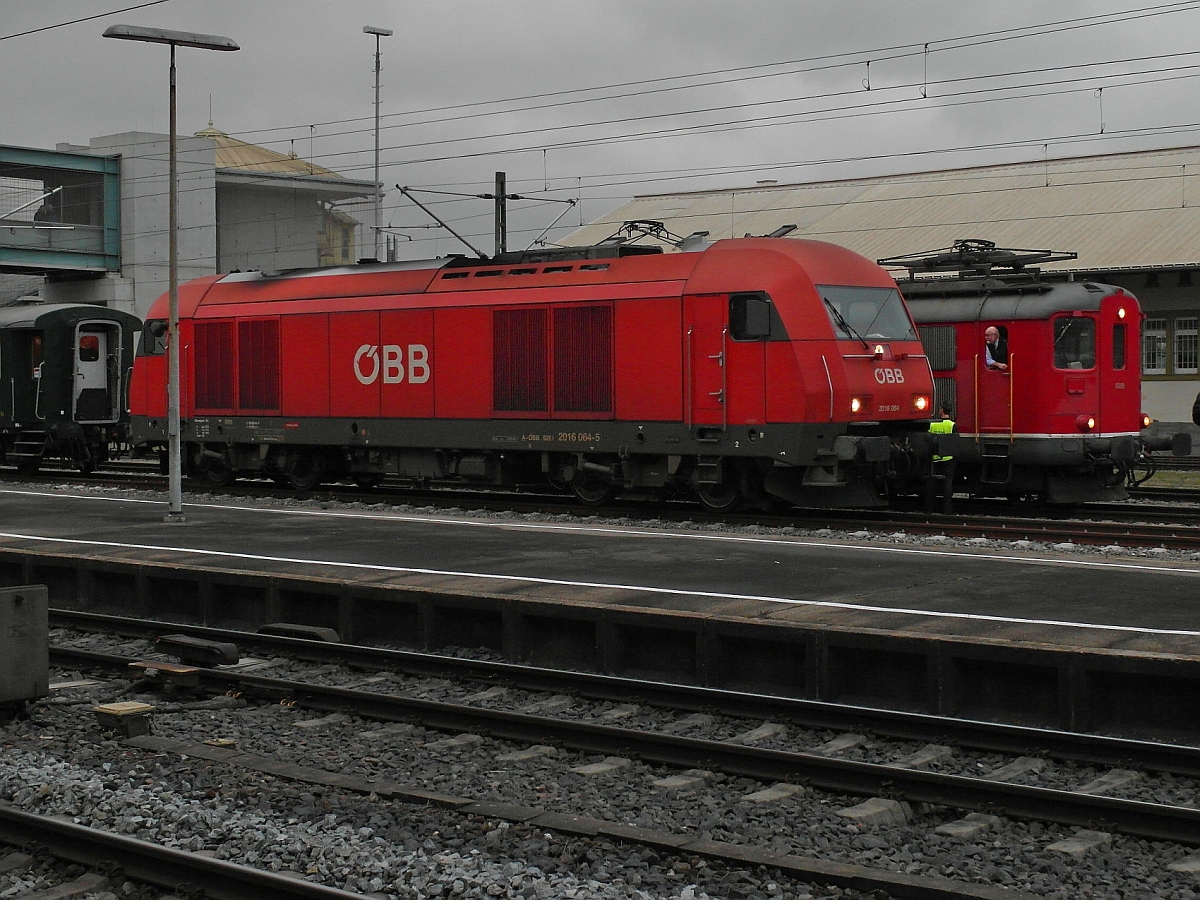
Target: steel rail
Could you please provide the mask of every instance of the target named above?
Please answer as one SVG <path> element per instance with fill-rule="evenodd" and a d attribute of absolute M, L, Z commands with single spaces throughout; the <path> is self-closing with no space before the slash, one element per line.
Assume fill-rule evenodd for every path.
<path fill-rule="evenodd" d="M 592 700 L 627 702 L 633 699 L 645 704 L 694 711 L 703 710 L 740 718 L 785 718 L 809 727 L 851 732 L 864 731 L 897 739 L 948 742 L 974 750 L 1042 756 L 1097 765 L 1122 766 L 1133 760 L 1146 770 L 1200 778 L 1200 747 L 956 718 L 677 683 L 640 680 L 617 676 L 441 655 L 433 653 L 336 643 L 57 609 L 51 611 L 51 624 L 102 630 L 128 637 L 151 637 L 168 631 L 233 644 L 253 652 L 286 653 L 307 661 L 350 665 L 365 669 L 388 669 L 425 677 L 454 678 L 509 685 L 524 690 L 570 693 Z M 91 662 L 89 652 L 52 647 L 51 654 L 77 662 Z"/>
<path fill-rule="evenodd" d="M 38 815 L 21 810 L 4 801 L 0 801 L 0 840 L 18 847 L 34 842 L 47 848 L 53 856 L 90 867 L 116 863 L 126 876 L 188 895 L 187 886 L 199 886 L 209 900 L 362 900 L 362 895 L 300 879 L 292 875 L 276 874 L 146 842 L 125 836 Z"/>
<path fill-rule="evenodd" d="M 201 669 L 201 685 L 216 692 L 234 691 L 263 699 L 292 702 L 308 708 L 332 712 L 352 710 L 363 717 L 393 721 L 416 718 L 435 730 L 487 733 L 493 737 L 527 743 L 553 742 L 589 752 L 638 756 L 642 760 L 687 768 L 709 768 L 766 781 L 804 781 L 821 789 L 863 795 L 882 795 L 969 810 L 988 808 L 1012 817 L 1079 826 L 1102 827 L 1145 839 L 1200 845 L 1200 809 L 1169 806 L 841 759 L 816 754 L 749 747 L 722 741 L 685 737 L 547 717 L 276 679 L 232 670 Z M 81 660 L 110 665 L 127 664 L 130 659 L 75 650 Z"/>

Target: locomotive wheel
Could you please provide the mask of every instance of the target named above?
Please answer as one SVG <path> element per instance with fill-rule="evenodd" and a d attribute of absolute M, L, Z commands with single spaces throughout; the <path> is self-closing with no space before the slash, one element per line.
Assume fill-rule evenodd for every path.
<path fill-rule="evenodd" d="M 383 475 L 375 473 L 369 474 L 359 474 L 352 476 L 352 482 L 361 489 L 368 490 L 378 487 L 383 482 Z"/>
<path fill-rule="evenodd" d="M 313 490 L 321 484 L 323 475 L 323 468 L 315 457 L 311 454 L 306 453 L 301 456 L 288 475 L 288 481 L 293 489 L 304 492 Z"/>
<path fill-rule="evenodd" d="M 736 485 L 726 483 L 714 485 L 696 484 L 694 488 L 697 497 L 705 508 L 715 512 L 732 512 L 740 506 L 743 500 L 743 496 Z"/>
<path fill-rule="evenodd" d="M 601 506 L 611 501 L 616 495 L 617 491 L 616 487 L 598 479 L 588 478 L 582 481 L 573 481 L 570 485 L 572 491 L 580 502 L 586 506 L 596 507 Z"/>
<path fill-rule="evenodd" d="M 204 476 L 208 483 L 217 487 L 224 487 L 233 483 L 236 479 L 236 471 L 224 461 L 214 461 L 205 467 L 204 472 Z"/>

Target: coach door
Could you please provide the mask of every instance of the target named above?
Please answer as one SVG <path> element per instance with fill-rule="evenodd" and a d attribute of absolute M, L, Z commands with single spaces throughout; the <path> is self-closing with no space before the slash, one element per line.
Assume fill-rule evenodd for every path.
<path fill-rule="evenodd" d="M 119 364 L 120 346 L 119 338 L 106 323 L 81 323 L 76 329 L 74 373 L 74 419 L 79 422 L 98 423 L 114 422 L 119 418 L 120 380 Z"/>
<path fill-rule="evenodd" d="M 725 427 L 727 422 L 726 407 L 727 398 L 728 298 L 723 296 L 688 297 L 685 302 L 684 340 L 685 390 L 689 399 L 687 424 Z"/>

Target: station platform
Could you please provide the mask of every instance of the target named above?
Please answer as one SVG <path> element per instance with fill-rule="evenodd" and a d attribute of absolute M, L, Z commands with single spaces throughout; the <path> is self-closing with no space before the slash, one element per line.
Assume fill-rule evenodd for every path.
<path fill-rule="evenodd" d="M 1077 726 L 1080 716 L 1138 717 L 1144 691 L 1200 691 L 1200 562 L 1020 551 L 1002 544 L 968 548 L 895 542 L 613 524 L 594 517 L 564 522 L 500 516 L 233 500 L 185 500 L 186 525 L 164 524 L 165 500 L 105 493 L 0 489 L 0 583 L 48 585 L 52 607 L 133 612 L 170 622 L 192 622 L 217 627 L 252 627 L 281 622 L 333 628 L 346 640 L 420 648 L 479 647 L 516 660 L 718 686 L 756 686 L 797 696 L 958 714 L 982 702 L 985 716 Z"/>

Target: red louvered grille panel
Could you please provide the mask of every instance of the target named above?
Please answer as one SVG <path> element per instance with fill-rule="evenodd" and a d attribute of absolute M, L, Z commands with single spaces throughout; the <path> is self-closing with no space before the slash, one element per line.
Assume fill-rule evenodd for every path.
<path fill-rule="evenodd" d="M 548 410 L 547 369 L 548 316 L 546 309 L 522 309 L 495 310 L 493 314 L 494 366 L 494 410 L 501 412 L 544 412 Z"/>
<path fill-rule="evenodd" d="M 603 413 L 612 411 L 612 308 L 607 306 L 599 306 L 558 308 L 554 310 L 554 399 L 556 412 L 570 412 Z"/>
<path fill-rule="evenodd" d="M 280 370 L 279 329 L 277 320 L 253 320 L 239 322 L 238 347 L 239 379 L 239 405 L 241 409 L 278 411 L 280 406 Z"/>
<path fill-rule="evenodd" d="M 234 407 L 234 326 L 232 322 L 196 322 L 195 328 L 195 403 L 197 408 L 228 410 Z"/>

